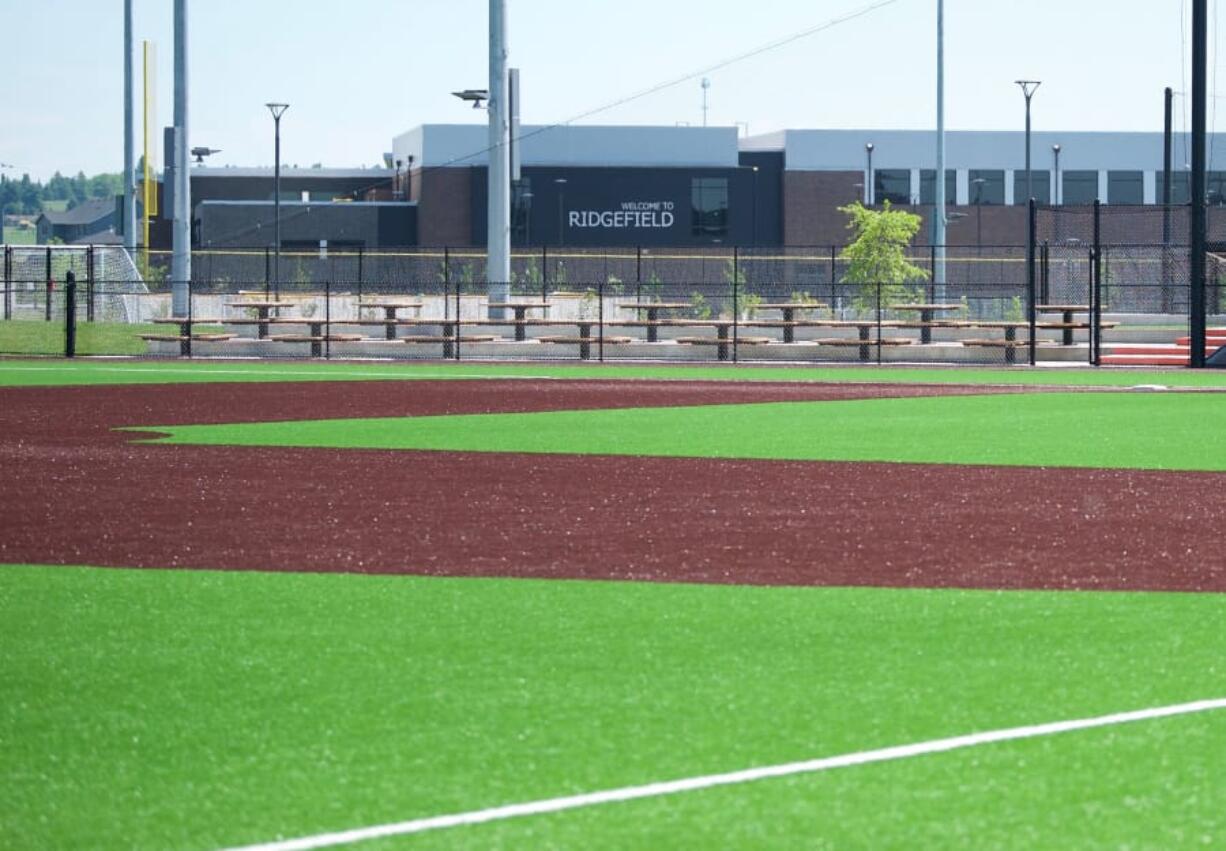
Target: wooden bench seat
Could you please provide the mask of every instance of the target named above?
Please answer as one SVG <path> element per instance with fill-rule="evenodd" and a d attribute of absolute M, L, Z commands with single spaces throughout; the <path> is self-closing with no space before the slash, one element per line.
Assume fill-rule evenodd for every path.
<path fill-rule="evenodd" d="M 535 338 L 539 343 L 550 344 L 579 345 L 579 359 L 588 360 L 591 356 L 591 348 L 593 344 L 623 345 L 636 342 L 634 338 L 626 336 L 607 336 L 603 338 L 580 335 L 547 335 Z"/>
<path fill-rule="evenodd" d="M 250 325 L 271 324 L 272 319 L 243 318 L 177 318 L 157 319 L 152 321 L 158 324 L 219 325 Z"/>
<path fill-rule="evenodd" d="M 174 334 L 142 334 L 138 335 L 140 339 L 153 342 L 182 342 L 189 341 L 216 342 L 230 340 L 236 338 L 237 334 L 221 333 L 198 333 L 185 336 Z"/>
<path fill-rule="evenodd" d="M 1088 322 L 1045 322 L 1036 322 L 1036 327 L 1047 329 L 1088 329 L 1092 327 L 1092 323 Z M 1099 323 L 1099 328 L 1108 329 L 1114 328 L 1120 323 L 1112 321 L 1103 321 Z"/>
<path fill-rule="evenodd" d="M 320 335 L 298 334 L 279 334 L 271 335 L 268 339 L 278 342 L 303 343 L 344 342 L 357 342 L 363 339 L 362 335 L 354 334 L 338 334 Z"/>
<path fill-rule="evenodd" d="M 398 338 L 399 342 L 412 344 L 447 343 L 454 343 L 457 338 L 453 336 L 407 335 Z M 463 335 L 458 338 L 460 343 L 475 343 L 494 342 L 500 339 L 497 335 Z"/>
<path fill-rule="evenodd" d="M 856 346 L 874 346 L 879 344 L 883 346 L 900 346 L 913 345 L 915 341 L 911 338 L 895 337 L 883 337 L 879 339 L 870 339 L 864 340 L 856 338 L 825 338 L 812 341 L 823 346 L 841 346 L 845 347 Z"/>
<path fill-rule="evenodd" d="M 676 339 L 675 343 L 690 345 L 728 345 L 735 342 L 739 345 L 764 345 L 773 342 L 771 338 L 752 336 L 738 336 L 735 341 L 731 338 L 691 337 L 681 337 Z"/>
<path fill-rule="evenodd" d="M 569 344 L 600 343 L 602 339 L 597 337 L 593 337 L 558 335 L 548 335 L 534 338 L 542 343 Z M 627 336 L 605 336 L 603 340 L 604 344 L 611 344 L 615 345 L 635 343 L 635 338 Z"/>
<path fill-rule="evenodd" d="M 1008 340 L 997 338 L 991 339 L 965 339 L 960 341 L 961 345 L 971 347 L 1019 348 L 1029 347 L 1029 340 Z"/>

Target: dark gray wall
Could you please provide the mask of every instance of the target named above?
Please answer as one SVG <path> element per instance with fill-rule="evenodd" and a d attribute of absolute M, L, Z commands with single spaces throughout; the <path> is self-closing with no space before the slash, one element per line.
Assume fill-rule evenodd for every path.
<path fill-rule="evenodd" d="M 768 155 L 738 168 L 562 168 L 524 167 L 523 172 L 533 197 L 526 209 L 527 227 L 516 230 L 513 242 L 519 245 L 614 247 L 618 246 L 751 245 L 755 242 L 755 193 L 757 202 L 756 241 L 759 245 L 781 245 L 780 211 L 782 159 L 772 162 Z M 695 234 L 692 226 L 691 189 L 693 179 L 704 177 L 728 179 L 728 227 L 725 235 Z M 484 244 L 486 237 L 487 205 L 487 175 L 484 167 L 473 167 L 471 172 L 471 243 Z M 629 205 L 648 205 L 637 217 Z M 579 213 L 581 225 L 572 224 L 572 213 Z M 562 229 L 559 233 L 559 201 L 562 208 Z M 760 165 L 756 178 L 751 168 Z M 671 212 L 671 224 L 664 215 Z"/>
<path fill-rule="evenodd" d="M 330 244 L 369 248 L 386 248 L 416 245 L 416 206 L 412 204 L 376 202 L 332 203 L 282 202 L 281 207 L 281 243 L 316 243 L 326 239 Z M 261 248 L 273 245 L 275 216 L 273 203 L 236 203 L 224 201 L 205 201 L 197 206 L 196 243 L 201 248 L 237 247 Z"/>
<path fill-rule="evenodd" d="M 243 174 L 231 176 L 209 175 L 191 175 L 192 204 L 216 200 L 240 200 L 261 201 L 273 199 L 274 181 L 272 176 L 255 176 Z M 391 190 L 392 180 L 372 172 L 371 176 L 339 177 L 309 176 L 281 176 L 281 189 L 283 201 L 287 195 L 299 196 L 304 191 L 323 194 L 332 197 L 350 197 L 360 201 L 368 191 Z"/>

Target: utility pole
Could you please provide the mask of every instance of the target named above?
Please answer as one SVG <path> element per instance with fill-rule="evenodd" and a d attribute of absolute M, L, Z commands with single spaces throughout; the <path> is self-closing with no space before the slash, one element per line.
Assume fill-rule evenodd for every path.
<path fill-rule="evenodd" d="M 946 210 L 944 96 L 944 0 L 937 0 L 937 140 L 934 209 L 933 213 L 934 273 L 934 297 L 937 302 L 945 302 L 946 266 Z"/>
<path fill-rule="evenodd" d="M 702 99 L 703 127 L 708 127 L 708 91 L 710 87 L 710 80 L 705 77 L 701 79 Z"/>
<path fill-rule="evenodd" d="M 1191 368 L 1204 368 L 1206 337 L 1205 270 L 1206 262 L 1206 200 L 1205 195 L 1207 84 L 1207 0 L 1193 0 L 1192 24 L 1192 122 L 1190 240 L 1191 253 L 1190 318 Z"/>
<path fill-rule="evenodd" d="M 188 0 L 175 0 L 174 13 L 175 74 L 174 89 L 174 145 L 175 153 L 173 221 L 172 230 L 172 315 L 187 316 L 189 312 L 191 269 L 191 210 L 188 146 Z"/>
<path fill-rule="evenodd" d="M 135 135 L 133 89 L 133 17 L 132 0 L 124 0 L 124 47 L 123 68 L 124 90 L 124 176 L 123 189 L 124 195 L 122 224 L 124 236 L 124 245 L 130 252 L 136 248 L 136 214 L 134 174 L 135 170 L 134 153 Z"/>
<path fill-rule="evenodd" d="M 489 303 L 506 303 L 510 294 L 510 122 L 507 64 L 508 58 L 507 37 L 506 0 L 489 0 L 489 98 L 487 103 L 489 135 L 487 265 L 487 290 Z M 499 308 L 488 311 L 491 319 L 502 319 L 506 310 Z"/>

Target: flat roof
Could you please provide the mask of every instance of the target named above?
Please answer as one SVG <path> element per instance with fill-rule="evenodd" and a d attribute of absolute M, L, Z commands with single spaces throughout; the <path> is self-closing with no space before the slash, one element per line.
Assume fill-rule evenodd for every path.
<path fill-rule="evenodd" d="M 522 125 L 519 138 L 521 164 L 527 166 L 694 167 L 737 167 L 739 153 L 736 127 L 569 125 Z M 396 137 L 393 142 L 393 157 L 405 161 L 412 154 L 415 168 L 488 166 L 489 137 L 487 124 L 431 124 L 417 127 Z"/>
<path fill-rule="evenodd" d="M 298 179 L 309 178 L 326 179 L 351 178 L 358 179 L 362 178 L 391 179 L 395 173 L 392 169 L 378 168 L 306 168 L 281 166 L 281 177 Z M 274 177 L 275 167 L 219 167 L 197 166 L 190 169 L 190 176 L 195 177 L 222 178 L 233 178 Z"/>
<path fill-rule="evenodd" d="M 787 170 L 814 171 L 855 171 L 866 169 L 866 144 L 873 143 L 873 169 L 935 168 L 936 138 L 934 130 L 792 129 L 742 139 L 742 151 L 783 150 Z M 1039 130 L 1032 132 L 1031 149 L 1033 169 L 1049 169 L 1053 159 L 1052 145 L 1061 145 L 1060 170 L 1161 170 L 1163 166 L 1163 134 L 1159 132 L 1070 132 Z M 946 133 L 947 167 L 1006 170 L 1025 167 L 1025 131 L 953 130 Z M 1184 168 L 1190 160 L 1190 135 L 1176 132 L 1173 137 L 1174 169 Z M 1208 160 L 1226 166 L 1226 134 L 1210 134 Z"/>

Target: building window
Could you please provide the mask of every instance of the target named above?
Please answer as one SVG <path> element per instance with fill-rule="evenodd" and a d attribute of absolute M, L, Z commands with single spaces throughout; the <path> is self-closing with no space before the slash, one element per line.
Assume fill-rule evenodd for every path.
<path fill-rule="evenodd" d="M 977 170 L 971 169 L 968 174 L 968 200 L 970 204 L 991 205 L 1003 205 L 1005 196 L 1005 172 L 1001 170 Z"/>
<path fill-rule="evenodd" d="M 910 180 L 910 171 L 898 169 L 876 169 L 874 173 L 874 184 L 873 203 L 879 205 L 888 202 L 893 205 L 905 205 L 911 203 Z"/>
<path fill-rule="evenodd" d="M 1062 203 L 1067 205 L 1084 204 L 1091 204 L 1098 199 L 1098 172 L 1093 170 L 1072 170 L 1062 172 Z"/>
<path fill-rule="evenodd" d="M 1190 203 L 1190 188 L 1191 182 L 1190 173 L 1183 171 L 1172 171 L 1171 198 L 1169 202 L 1173 205 L 1185 205 Z M 1165 181 L 1165 172 L 1160 170 L 1156 174 L 1156 203 L 1162 204 Z"/>
<path fill-rule="evenodd" d="M 935 204 L 935 169 L 922 169 L 920 175 L 920 203 L 926 205 Z M 956 204 L 956 170 L 946 169 L 946 204 L 951 205 Z"/>
<path fill-rule="evenodd" d="M 692 234 L 696 236 L 723 236 L 727 234 L 728 218 L 728 180 L 724 178 L 694 178 L 691 185 L 692 209 Z"/>
<path fill-rule="evenodd" d="M 1143 173 L 1139 171 L 1108 171 L 1108 194 L 1107 201 L 1111 204 L 1140 204 L 1144 203 Z"/>
<path fill-rule="evenodd" d="M 1050 172 L 1045 169 L 1031 169 L 1031 184 L 1033 196 L 1038 204 L 1049 204 L 1051 195 Z M 1014 205 L 1024 205 L 1028 204 L 1026 173 L 1024 169 L 1014 170 Z"/>

